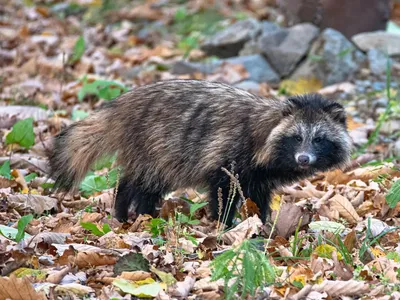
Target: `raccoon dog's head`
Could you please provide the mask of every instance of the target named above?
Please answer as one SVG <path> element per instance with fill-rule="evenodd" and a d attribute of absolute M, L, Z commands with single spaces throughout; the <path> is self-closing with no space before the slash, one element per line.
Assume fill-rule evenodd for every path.
<path fill-rule="evenodd" d="M 280 122 L 271 133 L 267 142 L 267 151 L 270 157 L 274 166 L 282 169 L 282 170 L 311 173 L 318 171 L 324 171 L 336 167 L 343 167 L 350 160 L 351 144 L 351 140 L 347 132 L 345 109 L 338 103 L 324 98 L 320 95 L 316 94 L 307 94 L 307 95 L 291 97 L 283 103 L 282 118 Z"/>

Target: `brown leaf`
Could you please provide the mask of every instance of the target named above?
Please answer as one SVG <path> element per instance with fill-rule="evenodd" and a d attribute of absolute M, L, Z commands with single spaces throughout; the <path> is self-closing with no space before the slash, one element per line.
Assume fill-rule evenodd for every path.
<path fill-rule="evenodd" d="M 244 220 L 249 217 L 255 215 L 260 215 L 260 211 L 258 207 L 255 202 L 254 202 L 250 199 L 246 199 L 245 203 L 241 206 L 240 211 L 241 219 Z"/>
<path fill-rule="evenodd" d="M 229 245 L 235 245 L 239 244 L 245 240 L 246 238 L 250 238 L 253 234 L 257 234 L 259 233 L 262 226 L 262 222 L 261 221 L 257 215 L 254 216 L 249 218 L 240 223 L 239 225 L 232 229 L 224 233 L 221 237 L 224 242 Z"/>
<path fill-rule="evenodd" d="M 39 195 L 33 194 L 17 194 L 13 195 L 9 194 L 11 195 L 7 195 L 7 200 L 12 208 L 14 208 L 18 211 L 22 213 L 28 213 L 33 212 L 37 214 L 42 214 L 45 210 L 50 210 L 57 207 L 57 203 L 58 203 L 57 199 L 46 196 Z"/>
<path fill-rule="evenodd" d="M 186 201 L 182 199 L 171 199 L 164 201 L 164 202 L 161 209 L 160 216 L 162 218 L 166 220 L 170 219 L 168 218 L 170 217 L 174 217 L 175 213 L 178 212 L 182 213 L 186 215 L 189 215 L 190 211 L 190 204 Z"/>
<path fill-rule="evenodd" d="M 49 275 L 46 279 L 46 281 L 51 283 L 58 284 L 59 284 L 66 274 L 67 275 L 71 270 L 72 269 L 68 266 L 63 269 L 55 272 Z"/>
<path fill-rule="evenodd" d="M 115 264 L 117 260 L 115 256 L 110 255 L 106 255 L 94 252 L 79 252 L 75 258 L 75 264 L 80 268 L 88 267 L 93 266 L 109 265 L 113 265 Z"/>
<path fill-rule="evenodd" d="M 302 208 L 299 207 L 294 204 L 290 203 L 284 203 L 281 207 L 279 214 L 278 220 L 276 224 L 276 234 L 285 238 L 288 238 L 291 234 L 295 232 L 296 229 L 299 225 L 300 217 L 302 220 L 300 226 L 303 226 L 309 223 L 309 215 L 304 213 Z M 277 212 L 273 211 L 271 216 L 272 220 L 274 220 Z"/>
<path fill-rule="evenodd" d="M 347 220 L 350 224 L 356 224 L 360 219 L 360 218 L 356 211 L 349 200 L 341 195 L 339 193 L 329 200 L 330 205 L 330 209 L 338 211 L 340 216 Z"/>
<path fill-rule="evenodd" d="M 86 222 L 95 223 L 99 221 L 103 218 L 103 215 L 100 213 L 90 213 L 84 212 L 82 215 L 82 220 L 81 218 L 80 222 Z"/>
<path fill-rule="evenodd" d="M 334 272 L 338 279 L 343 280 L 349 280 L 353 278 L 353 271 L 354 271 L 351 266 L 347 265 L 343 260 L 341 261 L 338 260 L 336 251 L 335 250 L 332 254 L 332 256 L 334 263 Z"/>
<path fill-rule="evenodd" d="M 346 237 L 343 242 L 345 246 L 350 253 L 352 252 L 356 244 L 357 240 L 357 238 L 355 230 L 353 229 Z"/>
<path fill-rule="evenodd" d="M 313 286 L 313 290 L 315 291 L 328 293 L 331 297 L 350 296 L 355 295 L 360 296 L 369 291 L 370 289 L 369 285 L 361 281 L 351 280 L 347 281 L 343 281 L 335 280 L 336 281 L 325 280 L 320 284 Z"/>
<path fill-rule="evenodd" d="M 47 300 L 46 296 L 42 293 L 36 292 L 32 285 L 27 277 L 20 278 L 16 278 L 14 274 L 9 277 L 0 277 L 0 299 L 24 300 L 42 300 L 40 299 Z"/>
<path fill-rule="evenodd" d="M 122 274 L 118 277 L 129 280 L 134 281 L 144 280 L 151 277 L 151 273 L 142 271 L 135 271 L 131 272 L 122 272 Z"/>

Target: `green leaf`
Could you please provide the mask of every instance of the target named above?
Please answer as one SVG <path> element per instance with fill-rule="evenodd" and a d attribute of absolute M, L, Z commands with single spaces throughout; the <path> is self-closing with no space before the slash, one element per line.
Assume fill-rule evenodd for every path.
<path fill-rule="evenodd" d="M 84 36 L 80 36 L 76 42 L 74 46 L 72 56 L 70 61 L 72 62 L 70 63 L 74 63 L 77 61 L 81 58 L 85 51 L 85 41 L 83 37 Z"/>
<path fill-rule="evenodd" d="M 15 241 L 18 242 L 19 242 L 24 239 L 25 235 L 25 233 L 24 231 L 26 227 L 33 219 L 33 215 L 29 214 L 29 215 L 24 216 L 19 219 L 17 226 L 18 231 L 16 236 L 15 237 Z"/>
<path fill-rule="evenodd" d="M 31 173 L 29 174 L 24 177 L 26 182 L 28 183 L 32 180 L 35 179 L 38 175 L 35 173 Z"/>
<path fill-rule="evenodd" d="M 78 98 L 81 102 L 86 95 L 94 95 L 100 98 L 107 100 L 111 100 L 115 98 L 128 90 L 124 85 L 114 81 L 103 80 L 99 79 L 92 82 L 88 82 L 86 77 L 83 77 L 83 83 L 82 87 L 78 93 Z"/>
<path fill-rule="evenodd" d="M 12 128 L 12 130 L 6 137 L 6 144 L 10 144 L 17 143 L 21 146 L 27 149 L 28 149 L 33 145 L 35 141 L 35 137 L 33 129 L 33 118 L 26 118 L 28 119 L 21 120 L 14 124 Z"/>
<path fill-rule="evenodd" d="M 80 186 L 81 191 L 86 195 L 90 195 L 96 192 L 100 192 L 106 189 L 108 189 L 107 179 L 105 175 L 97 175 L 92 173 L 85 177 Z M 108 179 L 110 187 L 114 186 L 116 182 L 118 171 L 118 169 L 114 169 L 109 172 L 108 173 Z"/>
<path fill-rule="evenodd" d="M 112 231 L 112 230 L 109 224 L 108 223 L 104 223 L 103 226 L 103 230 L 104 234 L 105 234 Z"/>
<path fill-rule="evenodd" d="M 8 160 L 3 163 L 3 164 L 0 168 L 0 176 L 2 176 L 8 179 L 11 179 L 11 173 L 10 164 L 10 160 Z"/>
<path fill-rule="evenodd" d="M 157 296 L 160 292 L 162 289 L 161 283 L 157 282 L 152 283 L 143 285 L 138 285 L 131 281 L 123 279 L 115 279 L 112 284 L 120 289 L 125 293 L 133 295 L 140 298 L 153 298 Z"/>
<path fill-rule="evenodd" d="M 3 225 L 0 224 L 0 234 L 4 236 L 4 237 L 8 239 L 15 240 L 16 237 L 18 233 L 18 230 L 14 228 Z M 31 237 L 30 235 L 25 233 L 25 237 L 27 238 Z"/>
<path fill-rule="evenodd" d="M 320 230 L 325 230 L 330 232 L 339 234 L 345 230 L 345 226 L 339 223 L 331 221 L 316 221 L 309 224 L 310 229 L 315 230 L 322 231 Z"/>
<path fill-rule="evenodd" d="M 121 89 L 117 88 L 105 87 L 100 89 L 99 88 L 98 94 L 100 98 L 107 100 L 111 100 L 117 97 L 122 94 L 122 93 Z"/>
<path fill-rule="evenodd" d="M 116 264 L 114 266 L 114 272 L 116 275 L 120 275 L 124 271 L 128 272 L 137 271 L 142 271 L 149 272 L 150 268 L 149 266 L 149 262 L 144 258 L 142 254 L 138 253 L 130 253 L 120 258 Z"/>
<path fill-rule="evenodd" d="M 386 201 L 390 208 L 394 208 L 400 200 L 400 180 L 397 180 L 392 186 L 386 196 Z"/>
<path fill-rule="evenodd" d="M 88 230 L 93 234 L 97 236 L 103 236 L 104 234 L 104 232 L 99 229 L 96 224 L 89 222 L 81 222 L 80 224 L 84 229 Z"/>
<path fill-rule="evenodd" d="M 82 120 L 86 118 L 89 114 L 88 112 L 81 110 L 73 110 L 72 113 L 72 119 L 73 121 Z"/>
<path fill-rule="evenodd" d="M 193 203 L 190 207 L 190 215 L 193 215 L 195 212 L 208 204 L 207 202 L 203 202 L 199 203 Z"/>
<path fill-rule="evenodd" d="M 163 282 L 168 286 L 170 286 L 176 283 L 177 280 L 176 280 L 172 274 L 161 271 L 152 266 L 151 267 L 151 272 L 157 275 L 162 281 Z"/>
<path fill-rule="evenodd" d="M 42 184 L 41 185 L 41 186 L 43 189 L 52 188 L 54 187 L 54 183 L 44 183 Z"/>

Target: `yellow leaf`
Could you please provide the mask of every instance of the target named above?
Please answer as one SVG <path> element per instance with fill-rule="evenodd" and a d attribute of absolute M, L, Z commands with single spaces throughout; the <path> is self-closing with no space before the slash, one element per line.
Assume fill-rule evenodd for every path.
<path fill-rule="evenodd" d="M 295 282 L 299 282 L 303 285 L 301 286 L 305 286 L 306 284 L 306 279 L 307 279 L 305 275 L 297 275 L 292 278 L 293 281 L 291 282 L 297 281 Z"/>
<path fill-rule="evenodd" d="M 340 252 L 338 252 L 336 248 L 330 245 L 324 244 L 317 246 L 314 251 L 315 255 L 316 254 L 320 257 L 332 259 L 332 254 L 335 250 L 337 252 L 337 256 L 338 260 L 342 260 L 343 258 Z"/>
<path fill-rule="evenodd" d="M 280 88 L 285 90 L 288 94 L 293 95 L 295 95 L 307 93 L 318 92 L 322 87 L 322 81 L 316 78 L 301 78 L 297 80 L 283 80 L 281 83 Z"/>
<path fill-rule="evenodd" d="M 274 196 L 271 201 L 270 206 L 271 210 L 278 211 L 280 207 L 281 197 L 278 195 L 274 195 Z"/>
<path fill-rule="evenodd" d="M 376 247 L 374 248 L 370 248 L 371 251 L 375 258 L 384 257 L 386 256 L 385 252 L 380 249 L 381 248 Z"/>

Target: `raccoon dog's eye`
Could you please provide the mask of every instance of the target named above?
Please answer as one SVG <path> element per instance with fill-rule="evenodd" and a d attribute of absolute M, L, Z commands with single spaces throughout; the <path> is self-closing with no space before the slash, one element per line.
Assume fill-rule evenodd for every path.
<path fill-rule="evenodd" d="M 298 142 L 301 142 L 302 141 L 302 137 L 298 135 L 296 135 L 295 138 Z"/>
<path fill-rule="evenodd" d="M 316 143 L 319 143 L 323 140 L 319 137 L 318 137 L 314 139 L 315 144 Z"/>

